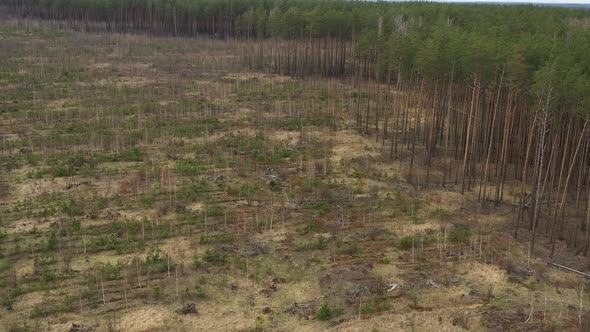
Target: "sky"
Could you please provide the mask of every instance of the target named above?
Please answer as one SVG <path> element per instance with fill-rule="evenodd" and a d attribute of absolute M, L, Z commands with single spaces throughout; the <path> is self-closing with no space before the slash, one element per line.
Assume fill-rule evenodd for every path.
<path fill-rule="evenodd" d="M 464 2 L 478 2 L 495 3 L 493 2 L 502 3 L 533 3 L 556 4 L 590 4 L 590 0 L 427 0 L 425 1 L 444 2 L 455 2 L 459 3 Z"/>

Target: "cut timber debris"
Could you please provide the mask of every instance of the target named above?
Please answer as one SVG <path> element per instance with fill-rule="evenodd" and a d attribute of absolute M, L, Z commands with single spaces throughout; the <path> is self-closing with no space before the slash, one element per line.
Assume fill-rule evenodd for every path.
<path fill-rule="evenodd" d="M 349 304 L 358 303 L 358 302 L 357 298 L 361 298 L 365 296 L 371 296 L 372 294 L 370 290 L 367 286 L 361 285 L 359 285 L 355 287 L 346 291 L 345 294 L 346 298 L 346 302 Z"/>
<path fill-rule="evenodd" d="M 401 287 L 401 285 L 396 283 L 391 283 L 393 284 L 389 284 L 385 286 L 385 288 L 386 292 L 390 292 Z"/>
<path fill-rule="evenodd" d="M 187 304 L 182 308 L 178 310 L 177 309 L 177 313 L 185 315 L 192 314 L 196 314 L 198 313 L 195 303 L 189 303 L 191 304 Z"/>
<path fill-rule="evenodd" d="M 88 327 L 85 326 L 80 324 L 74 323 L 72 323 L 72 325 L 70 329 L 69 328 L 69 332 L 94 332 L 95 330 L 94 328 Z"/>
<path fill-rule="evenodd" d="M 426 285 L 431 286 L 433 288 L 437 288 L 439 287 L 437 283 L 434 280 L 430 279 L 426 281 Z"/>
<path fill-rule="evenodd" d="M 544 259 L 544 261 L 548 264 L 565 270 L 571 272 L 581 275 L 587 278 L 590 278 L 590 274 L 576 270 L 566 266 L 554 262 L 549 258 Z"/>
<path fill-rule="evenodd" d="M 304 302 L 298 303 L 296 302 L 288 308 L 283 310 L 284 313 L 288 313 L 292 315 L 297 315 L 304 318 L 309 319 L 313 316 L 316 310 L 316 306 L 326 297 L 324 296 L 320 296 L 314 299 Z"/>

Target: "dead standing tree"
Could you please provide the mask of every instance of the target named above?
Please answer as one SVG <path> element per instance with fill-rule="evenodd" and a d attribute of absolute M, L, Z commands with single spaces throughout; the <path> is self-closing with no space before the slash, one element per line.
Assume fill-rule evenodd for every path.
<path fill-rule="evenodd" d="M 544 189 L 541 185 L 541 181 L 543 176 L 543 167 L 545 162 L 546 146 L 546 138 L 549 132 L 549 125 L 551 120 L 550 115 L 550 109 L 557 96 L 552 86 L 548 85 L 540 92 L 537 95 L 539 110 L 535 115 L 535 121 L 538 132 L 539 142 L 537 149 L 537 156 L 535 166 L 536 181 L 534 185 L 535 190 L 533 200 L 533 215 L 530 226 L 532 233 L 530 244 L 530 252 L 534 257 L 534 249 L 535 235 L 537 227 L 539 215 L 540 206 L 542 199 Z"/>

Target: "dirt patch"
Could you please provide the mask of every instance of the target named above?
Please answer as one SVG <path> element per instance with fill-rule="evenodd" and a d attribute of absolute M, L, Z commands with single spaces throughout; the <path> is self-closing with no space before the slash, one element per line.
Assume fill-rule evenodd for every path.
<path fill-rule="evenodd" d="M 46 103 L 45 107 L 51 110 L 60 110 L 72 108 L 74 103 L 72 99 L 66 99 L 59 99 L 51 101 Z"/>
<path fill-rule="evenodd" d="M 320 287 L 323 289 L 330 289 L 333 285 L 337 284 L 341 284 L 347 282 L 358 282 L 367 279 L 372 269 L 372 264 L 357 264 L 355 265 L 347 266 L 343 266 L 337 267 L 331 271 L 320 278 Z"/>
<path fill-rule="evenodd" d="M 377 157 L 379 154 L 379 143 L 359 135 L 353 130 L 344 130 L 338 131 L 332 133 L 335 146 L 334 145 L 332 160 L 334 163 L 339 164 L 341 160 L 366 156 L 370 156 Z"/>
<path fill-rule="evenodd" d="M 13 233 L 21 233 L 30 232 L 34 229 L 40 231 L 49 229 L 52 223 L 58 219 L 55 217 L 50 217 L 52 218 L 40 219 L 26 218 L 22 218 L 17 221 L 10 226 L 5 228 L 6 231 Z"/>
<path fill-rule="evenodd" d="M 164 328 L 169 320 L 169 316 L 174 315 L 161 307 L 145 307 L 143 308 L 137 309 L 125 314 L 121 317 L 119 326 L 122 331 L 135 332 L 160 330 Z"/>
<path fill-rule="evenodd" d="M 290 146 L 296 146 L 299 144 L 300 140 L 301 133 L 297 131 L 275 131 L 271 136 L 275 139 L 286 143 Z"/>
<path fill-rule="evenodd" d="M 103 69 L 113 66 L 109 63 L 95 63 L 90 65 L 90 68 L 97 69 Z"/>
<path fill-rule="evenodd" d="M 465 278 L 471 280 L 480 284 L 491 284 L 499 286 L 505 284 L 507 280 L 505 271 L 499 267 L 495 265 L 484 264 L 477 262 L 467 262 L 462 265 L 460 270 L 464 270 L 466 273 Z"/>
<path fill-rule="evenodd" d="M 183 262 L 187 264 L 190 264 L 196 252 L 195 249 L 191 248 L 191 240 L 187 237 L 180 238 L 176 238 L 164 241 L 159 246 L 162 252 L 170 254 L 172 260 L 179 262 Z"/>
<path fill-rule="evenodd" d="M 41 305 L 44 301 L 44 296 L 42 291 L 37 291 L 39 292 L 34 292 L 25 294 L 19 297 L 17 301 L 13 304 L 13 311 L 23 311 L 28 313 L 35 305 Z"/>
<path fill-rule="evenodd" d="M 12 195 L 15 199 L 19 199 L 30 198 L 42 194 L 54 193 L 64 191 L 68 188 L 71 188 L 77 184 L 84 182 L 80 177 L 56 177 L 54 178 L 32 179 L 24 181 L 17 186 L 16 185 Z"/>
<path fill-rule="evenodd" d="M 242 81 L 258 80 L 262 81 L 282 83 L 286 82 L 291 80 L 291 77 L 287 76 L 283 76 L 251 72 L 244 72 L 242 73 L 231 73 L 222 77 L 222 79 L 228 79 Z"/>
<path fill-rule="evenodd" d="M 91 83 L 90 85 L 99 86 L 115 86 L 118 88 L 126 87 L 133 88 L 138 88 L 146 86 L 155 83 L 155 80 L 139 76 L 128 76 L 124 77 L 119 77 L 115 79 L 102 79 Z"/>
<path fill-rule="evenodd" d="M 199 202 L 195 202 L 188 205 L 186 207 L 187 210 L 193 213 L 200 213 L 203 209 L 203 204 Z"/>

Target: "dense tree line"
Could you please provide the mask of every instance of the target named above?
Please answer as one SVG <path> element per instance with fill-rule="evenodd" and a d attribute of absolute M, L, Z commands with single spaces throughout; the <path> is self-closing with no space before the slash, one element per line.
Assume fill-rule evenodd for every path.
<path fill-rule="evenodd" d="M 148 31 L 160 34 L 196 36 L 203 34 L 223 38 L 252 40 L 241 54 L 242 61 L 249 66 L 282 74 L 307 75 L 345 75 L 353 80 L 356 91 L 356 127 L 360 132 L 372 135 L 390 145 L 391 159 L 409 161 L 410 179 L 416 162 L 416 144 L 425 148 L 426 184 L 430 179 L 430 171 L 436 157 L 442 177 L 441 186 L 460 184 L 461 191 L 478 190 L 480 201 L 498 204 L 504 199 L 505 184 L 519 182 L 519 192 L 513 202 L 519 209 L 514 236 L 525 225 L 532 233 L 531 248 L 543 213 L 544 227 L 554 248 L 557 239 L 565 239 L 586 254 L 589 240 L 590 203 L 590 142 L 587 135 L 590 110 L 590 32 L 587 24 L 590 11 L 529 6 L 453 5 L 448 4 L 289 0 L 7 0 L 0 5 L 3 11 L 27 17 L 69 21 L 76 27 L 114 31 Z M 573 207 L 580 222 L 568 228 L 566 211 Z M 580 232 L 584 235 L 585 245 L 577 244 Z"/>
<path fill-rule="evenodd" d="M 5 0 L 1 5 L 5 11 L 27 17 L 68 20 L 90 29 L 95 26 L 115 31 L 144 31 L 190 36 L 204 34 L 227 38 L 237 37 L 250 39 L 277 38 L 284 40 L 298 40 L 310 62 L 314 56 L 323 57 L 325 62 L 338 62 L 344 53 L 338 51 L 345 43 L 356 57 L 350 63 L 360 59 L 365 74 L 370 72 L 383 78 L 391 71 L 421 72 L 428 76 L 448 74 L 454 68 L 454 79 L 458 80 L 476 70 L 482 78 L 490 78 L 497 65 L 522 60 L 527 67 L 522 69 L 529 75 L 546 64 L 551 57 L 559 57 L 558 52 L 569 50 L 574 44 L 588 36 L 585 27 L 575 27 L 578 21 L 582 26 L 589 15 L 587 11 L 557 8 L 547 8 L 528 6 L 496 6 L 490 5 L 470 6 L 424 3 L 403 3 L 296 0 L 101 0 Z M 315 43 L 323 52 L 311 53 Z M 341 73 L 346 69 L 343 62 L 337 73 Z"/>

